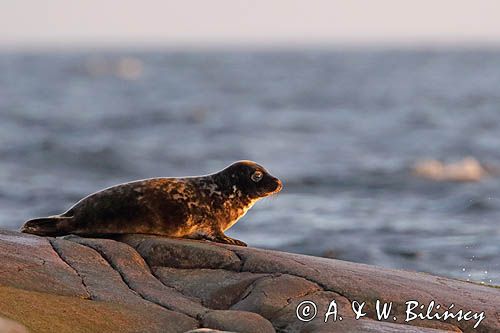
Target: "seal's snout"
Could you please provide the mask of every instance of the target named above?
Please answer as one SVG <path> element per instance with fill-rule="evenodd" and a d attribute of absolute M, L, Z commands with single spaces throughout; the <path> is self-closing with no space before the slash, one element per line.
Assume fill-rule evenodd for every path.
<path fill-rule="evenodd" d="M 277 178 L 274 177 L 273 179 L 275 186 L 275 190 L 274 188 L 273 193 L 277 193 L 281 191 L 283 187 L 283 184 L 281 180 Z"/>
<path fill-rule="evenodd" d="M 275 191 L 276 192 L 280 192 L 282 190 L 283 186 L 283 185 L 282 181 L 276 178 L 277 183 L 277 187 Z"/>

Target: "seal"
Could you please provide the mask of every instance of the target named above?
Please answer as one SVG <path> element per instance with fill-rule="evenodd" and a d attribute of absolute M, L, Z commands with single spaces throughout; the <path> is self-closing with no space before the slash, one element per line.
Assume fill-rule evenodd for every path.
<path fill-rule="evenodd" d="M 282 189 L 282 182 L 270 174 L 263 166 L 251 161 L 238 161 L 218 172 L 203 176 L 176 178 L 153 178 L 116 185 L 92 194 L 82 199 L 63 214 L 29 220 L 21 227 L 21 232 L 45 236 L 60 236 L 70 234 L 85 236 L 101 236 L 117 234 L 150 234 L 181 238 L 202 239 L 235 245 L 246 246 L 242 241 L 227 236 L 223 233 L 236 223 L 258 200 L 278 192 Z"/>

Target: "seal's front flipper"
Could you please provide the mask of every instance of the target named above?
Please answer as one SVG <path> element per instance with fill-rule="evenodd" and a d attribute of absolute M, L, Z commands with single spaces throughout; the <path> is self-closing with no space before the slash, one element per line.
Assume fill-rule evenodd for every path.
<path fill-rule="evenodd" d="M 33 234 L 43 236 L 58 236 L 68 234 L 70 229 L 72 217 L 54 216 L 49 216 L 51 217 L 38 218 L 27 221 L 21 228 L 21 232 Z"/>
<path fill-rule="evenodd" d="M 185 236 L 185 238 L 197 240 L 204 240 L 208 241 L 221 243 L 234 245 L 241 246 L 247 246 L 247 244 L 239 240 L 235 239 L 234 239 L 223 234 L 222 232 L 214 234 L 210 233 L 202 232 L 197 232 L 187 236 Z"/>
<path fill-rule="evenodd" d="M 242 241 L 232 238 L 221 233 L 221 234 L 215 236 L 213 240 L 216 242 L 222 243 L 229 244 L 233 245 L 246 247 L 248 245 Z"/>

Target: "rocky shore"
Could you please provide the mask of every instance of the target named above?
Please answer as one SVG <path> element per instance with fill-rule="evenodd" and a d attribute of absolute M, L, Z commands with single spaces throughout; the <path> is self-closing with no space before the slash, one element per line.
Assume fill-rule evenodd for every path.
<path fill-rule="evenodd" d="M 282 332 L 500 332 L 500 289 L 421 273 L 387 269 L 336 260 L 251 248 L 245 248 L 192 240 L 170 239 L 151 236 L 131 235 L 115 239 L 95 239 L 75 237 L 57 238 L 44 238 L 10 231 L 0 230 L 0 318 L 0 332 L 21 332 L 23 328 L 12 321 L 24 325 L 29 332 L 215 332 L 219 331 L 255 333 Z M 407 322 L 408 301 L 417 301 L 423 314 L 427 313 L 429 304 L 441 305 L 431 313 L 469 311 L 469 319 L 426 320 L 416 319 Z M 297 319 L 297 306 L 305 301 L 315 302 L 318 316 L 308 322 Z M 377 320 L 377 300 L 388 305 L 392 302 L 391 315 L 385 320 Z M 303 320 L 309 320 L 313 309 L 306 307 L 312 303 L 303 303 L 298 312 Z M 366 315 L 357 321 L 351 304 L 363 304 L 362 311 Z M 332 313 L 324 323 L 326 311 L 333 309 L 332 300 L 337 307 L 336 322 Z M 483 313 L 483 319 L 479 321 L 479 313 Z M 9 330 L 10 325 L 18 331 Z"/>

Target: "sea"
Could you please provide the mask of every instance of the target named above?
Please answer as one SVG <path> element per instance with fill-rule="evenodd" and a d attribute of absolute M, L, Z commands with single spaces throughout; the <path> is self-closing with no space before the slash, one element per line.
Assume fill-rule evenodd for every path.
<path fill-rule="evenodd" d="M 491 285 L 500 285 L 500 178 L 490 174 L 476 181 L 435 180 L 416 176 L 412 169 L 417 162 L 430 159 L 452 164 L 468 156 L 485 165 L 500 166 L 500 49 L 426 49 L 216 50 L 117 50 L 0 52 L 0 228 L 17 229 L 29 218 L 61 213 L 85 195 L 118 183 L 151 177 L 200 175 L 218 171 L 235 160 L 246 159 L 257 161 L 285 183 L 282 193 L 259 202 L 227 233 L 253 246 L 441 275 Z"/>

